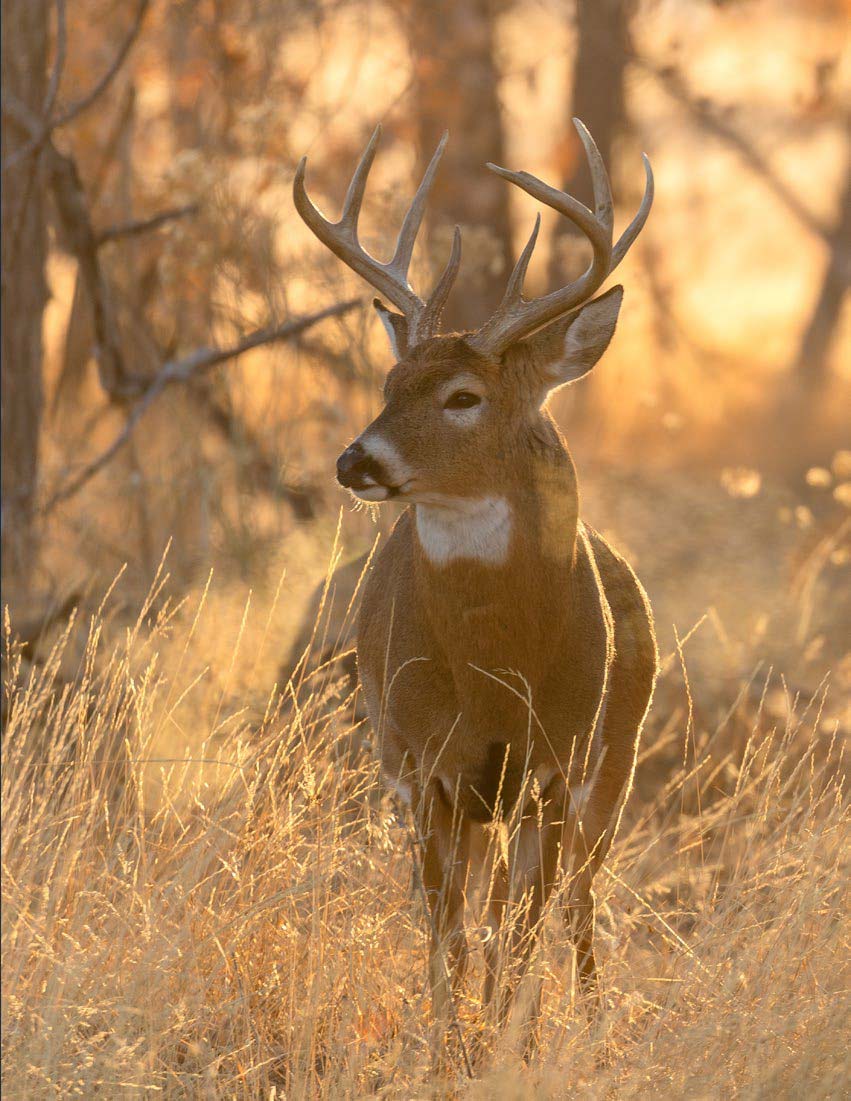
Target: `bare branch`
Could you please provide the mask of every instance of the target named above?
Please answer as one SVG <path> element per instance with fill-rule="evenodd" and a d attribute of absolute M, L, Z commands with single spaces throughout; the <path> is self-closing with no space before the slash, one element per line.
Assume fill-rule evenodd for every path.
<path fill-rule="evenodd" d="M 183 359 L 167 364 L 157 376 L 155 382 L 162 380 L 162 386 L 186 382 L 199 371 L 207 370 L 261 345 L 295 338 L 318 322 L 330 317 L 340 316 L 350 311 L 360 304 L 361 300 L 356 298 L 334 305 L 303 318 L 274 327 L 257 330 L 235 345 L 225 349 L 199 349 Z"/>
<path fill-rule="evenodd" d="M 136 101 L 135 86 L 129 81 L 123 88 L 120 100 L 102 145 L 98 152 L 97 160 L 91 167 L 87 166 L 87 176 L 89 183 L 89 192 L 91 203 L 96 204 L 101 195 L 120 144 L 123 139 L 132 120 Z"/>
<path fill-rule="evenodd" d="M 37 115 L 25 104 L 13 94 L 4 91 L 0 101 L 0 107 L 5 114 L 28 131 L 33 139 L 39 134 L 40 122 Z M 32 141 L 29 146 L 23 147 L 7 160 L 3 165 L 4 170 L 21 159 L 26 151 L 31 151 L 34 146 Z"/>
<path fill-rule="evenodd" d="M 108 227 L 96 233 L 96 245 L 100 246 L 111 241 L 140 235 L 160 228 L 170 222 L 198 213 L 200 208 L 198 203 L 190 203 L 182 206 L 168 209 L 148 218 L 131 220 Z"/>
<path fill-rule="evenodd" d="M 93 227 L 86 197 L 76 164 L 72 157 L 59 152 L 49 138 L 45 144 L 47 173 L 64 237 L 63 244 L 77 259 L 92 307 L 97 360 L 101 385 L 111 399 L 124 397 L 133 380 L 128 379 L 117 326 L 111 305 L 107 284 L 102 272 L 98 256 L 98 240 Z"/>
<path fill-rule="evenodd" d="M 48 513 L 58 504 L 72 497 L 93 477 L 108 464 L 127 443 L 139 422 L 155 402 L 169 386 L 188 382 L 197 375 L 260 346 L 295 338 L 312 326 L 330 317 L 342 316 L 360 304 L 360 299 L 351 299 L 304 317 L 273 328 L 260 329 L 250 334 L 234 345 L 224 349 L 202 348 L 181 359 L 165 364 L 130 411 L 125 425 L 105 450 L 56 490 L 41 509 L 42 513 Z"/>
<path fill-rule="evenodd" d="M 140 0 L 133 23 L 121 44 L 112 62 L 104 74 L 91 90 L 64 111 L 49 124 L 51 129 L 64 126 L 86 110 L 101 96 L 120 70 L 139 34 L 151 0 Z"/>
<path fill-rule="evenodd" d="M 42 111 L 43 119 L 49 119 L 53 112 L 65 64 L 67 49 L 67 34 L 65 0 L 56 0 L 56 7 L 57 25 L 55 58 Z"/>
<path fill-rule="evenodd" d="M 120 70 L 139 34 L 150 0 L 140 0 L 133 24 L 121 44 L 110 66 L 90 91 L 53 119 L 48 114 L 41 120 L 26 122 L 32 134 L 30 142 L 7 158 L 0 168 L 3 172 L 42 149 L 49 140 L 54 130 L 70 122 L 90 107 L 107 88 Z M 62 35 L 62 63 L 64 67 L 64 5 L 58 0 L 57 10 L 61 9 L 60 27 Z M 55 99 L 61 73 L 58 64 L 54 70 L 56 89 L 48 92 L 48 99 Z M 4 109 L 8 106 L 4 94 Z M 60 56 L 57 51 L 57 63 Z M 51 89 L 54 81 L 51 77 Z"/>
<path fill-rule="evenodd" d="M 829 245 L 833 245 L 831 228 L 825 224 L 803 204 L 798 197 L 776 173 L 764 158 L 745 137 L 714 110 L 705 99 L 694 95 L 688 87 L 681 73 L 672 66 L 659 65 L 645 57 L 636 54 L 632 57 L 636 64 L 657 79 L 674 99 L 684 107 L 693 120 L 710 133 L 732 147 L 756 175 L 760 177 L 772 192 L 809 231 L 820 237 Z"/>

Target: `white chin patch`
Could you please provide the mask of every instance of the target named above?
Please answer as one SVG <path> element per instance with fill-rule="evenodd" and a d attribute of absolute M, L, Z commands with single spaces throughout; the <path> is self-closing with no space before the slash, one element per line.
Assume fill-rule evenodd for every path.
<path fill-rule="evenodd" d="M 364 501 L 371 502 L 379 502 L 387 499 L 389 495 L 389 491 L 388 487 L 377 484 L 376 485 L 350 490 L 356 497 Z"/>

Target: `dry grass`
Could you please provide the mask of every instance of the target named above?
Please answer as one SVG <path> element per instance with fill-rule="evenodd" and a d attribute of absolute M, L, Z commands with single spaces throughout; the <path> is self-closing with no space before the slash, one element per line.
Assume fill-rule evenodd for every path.
<path fill-rule="evenodd" d="M 267 694 L 274 677 L 276 604 L 271 594 L 260 612 L 235 608 L 207 587 L 194 603 L 170 607 L 159 584 L 134 624 L 120 628 L 107 603 L 92 623 L 71 626 L 44 665 L 26 670 L 8 637 L 3 789 L 3 1088 L 8 1097 L 426 1097 L 437 1093 L 473 1097 L 847 1097 L 847 809 L 840 738 L 822 716 L 822 693 L 812 700 L 793 700 L 765 673 L 740 686 L 722 721 L 711 728 L 692 718 L 682 664 L 672 660 L 659 688 L 627 821 L 597 883 L 601 975 L 606 1008 L 600 1028 L 590 1029 L 577 992 L 571 955 L 558 913 L 551 913 L 535 967 L 546 979 L 543 1041 L 536 1063 L 527 1067 L 502 1043 L 479 1081 L 467 1082 L 460 1062 L 439 1088 L 430 1076 L 424 925 L 409 873 L 405 828 L 378 789 L 377 768 L 367 756 L 349 768 L 333 751 L 347 724 L 348 704 L 331 713 L 318 693 L 294 710 L 286 692 Z M 468 1041 L 477 1033 L 480 962 L 458 1011 Z M 88 637 L 76 674 L 63 684 L 59 672 L 82 632 Z"/>

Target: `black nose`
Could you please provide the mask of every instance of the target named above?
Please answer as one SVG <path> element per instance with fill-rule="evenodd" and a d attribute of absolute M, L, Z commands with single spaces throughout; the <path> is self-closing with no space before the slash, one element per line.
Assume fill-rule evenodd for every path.
<path fill-rule="evenodd" d="M 354 441 L 339 457 L 336 465 L 338 482 L 346 488 L 357 488 L 361 487 L 362 478 L 364 474 L 371 473 L 370 467 L 374 465 L 359 441 Z"/>

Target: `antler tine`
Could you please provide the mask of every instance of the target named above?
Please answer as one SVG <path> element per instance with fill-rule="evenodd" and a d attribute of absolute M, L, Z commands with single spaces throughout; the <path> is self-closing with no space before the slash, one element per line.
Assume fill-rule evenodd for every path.
<path fill-rule="evenodd" d="M 513 269 L 505 292 L 504 299 L 509 300 L 520 300 L 528 267 L 537 241 L 541 224 L 541 216 L 538 212 L 532 232 L 524 248 Z"/>
<path fill-rule="evenodd" d="M 528 267 L 537 241 L 541 223 L 541 215 L 538 213 L 530 236 L 512 271 L 503 297 L 497 311 L 498 315 L 504 313 L 523 305 L 522 292 Z"/>
<path fill-rule="evenodd" d="M 397 239 L 396 247 L 389 267 L 396 271 L 406 280 L 415 242 L 425 213 L 426 205 L 436 172 L 448 141 L 448 131 L 445 130 L 426 170 L 405 217 Z"/>
<path fill-rule="evenodd" d="M 353 174 L 344 202 L 342 215 L 337 223 L 326 219 L 307 196 L 304 181 L 306 166 L 306 156 L 298 164 L 293 183 L 294 203 L 303 220 L 322 243 L 391 302 L 406 317 L 410 344 L 433 334 L 458 271 L 460 260 L 460 231 L 456 228 L 451 253 L 445 269 L 428 301 L 424 302 L 408 284 L 408 271 L 416 238 L 424 216 L 426 203 L 449 133 L 444 134 L 431 160 L 403 221 L 392 258 L 387 264 L 376 260 L 360 244 L 358 238 L 358 220 L 370 171 L 381 135 L 381 127 L 377 126 Z"/>
<path fill-rule="evenodd" d="M 357 237 L 357 221 L 368 175 L 376 150 L 381 131 L 377 126 L 356 169 L 348 189 L 341 218 L 335 223 L 326 219 L 307 196 L 304 181 L 307 158 L 303 157 L 297 167 L 293 183 L 294 204 L 303 220 L 323 244 L 392 303 L 412 323 L 419 317 L 424 305 L 405 280 L 400 280 L 390 264 L 383 264 L 370 255 L 359 243 Z"/>
<path fill-rule="evenodd" d="M 519 187 L 533 197 L 567 217 L 583 231 L 593 243 L 604 244 L 606 234 L 595 216 L 586 206 L 569 194 L 553 187 L 525 171 L 514 172 L 488 162 L 487 168 L 496 174 Z"/>
<path fill-rule="evenodd" d="M 460 266 L 461 252 L 461 234 L 460 227 L 456 225 L 453 236 L 453 240 L 449 258 L 445 267 L 426 304 L 422 314 L 415 328 L 413 339 L 430 335 L 437 331 L 441 315 L 456 278 Z"/>
<path fill-rule="evenodd" d="M 576 224 L 589 240 L 593 249 L 592 261 L 585 273 L 571 284 L 540 299 L 525 301 L 518 287 L 511 295 L 507 292 L 494 314 L 471 338 L 471 343 L 480 350 L 497 354 L 510 344 L 564 313 L 591 295 L 604 280 L 609 271 L 611 252 L 611 232 L 587 207 L 570 195 L 554 188 L 526 172 L 512 172 L 488 163 L 488 168 L 560 213 Z M 528 244 L 522 257 L 524 274 L 533 253 Z M 508 284 L 511 289 L 516 282 L 516 267 Z M 534 238 L 529 243 L 534 247 Z"/>
<path fill-rule="evenodd" d="M 646 181 L 644 194 L 638 211 L 635 216 L 614 247 L 612 253 L 611 270 L 618 266 L 641 231 L 646 221 L 653 203 L 655 191 L 654 177 L 649 159 L 646 154 L 642 153 L 642 157 L 645 170 Z"/>
<path fill-rule="evenodd" d="M 574 123 L 587 155 L 593 186 L 595 209 L 593 213 L 583 204 L 565 192 L 554 188 L 526 172 L 512 172 L 492 164 L 488 168 L 569 219 L 585 234 L 593 249 L 592 260 L 585 272 L 570 284 L 538 299 L 527 301 L 522 296 L 522 285 L 537 235 L 537 225 L 512 274 L 504 297 L 494 314 L 470 339 L 471 345 L 488 354 L 497 355 L 507 347 L 576 307 L 592 296 L 625 255 L 646 221 L 653 199 L 653 179 L 648 160 L 644 158 L 647 181 L 643 200 L 636 216 L 613 249 L 613 204 L 607 172 L 593 138 L 581 122 L 575 118 Z"/>
<path fill-rule="evenodd" d="M 574 117 L 573 122 L 585 150 L 591 174 L 596 219 L 607 228 L 610 242 L 613 234 L 614 216 L 613 200 L 607 171 L 594 139 L 582 121 Z"/>
<path fill-rule="evenodd" d="M 381 134 L 381 125 L 377 124 L 351 179 L 344 202 L 343 211 L 338 225 L 348 230 L 353 241 L 357 243 L 357 224 L 368 178 L 376 153 Z"/>

